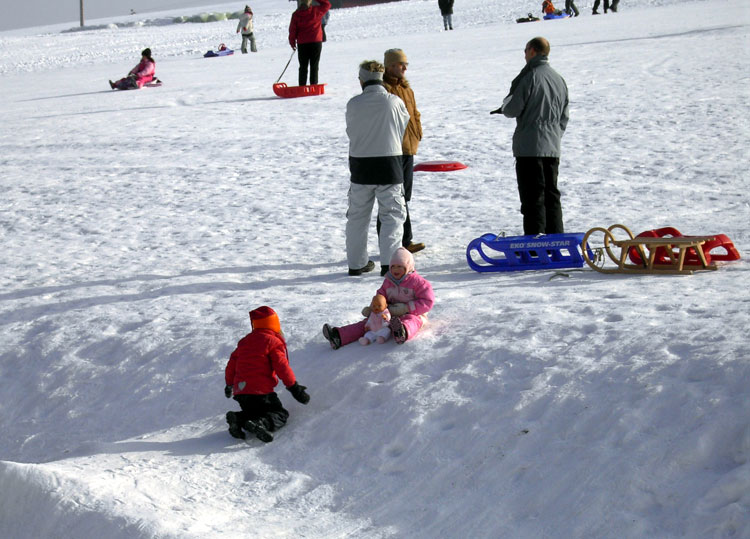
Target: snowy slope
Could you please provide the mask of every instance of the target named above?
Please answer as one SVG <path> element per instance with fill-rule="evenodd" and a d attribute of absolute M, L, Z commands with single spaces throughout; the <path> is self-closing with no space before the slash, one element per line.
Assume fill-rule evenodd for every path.
<path fill-rule="evenodd" d="M 280 100 L 270 90 L 290 56 L 285 34 L 292 3 L 267 0 L 254 4 L 260 53 L 205 59 L 201 55 L 222 42 L 239 47 L 233 20 L 201 24 L 158 23 L 187 12 L 150 14 L 136 25 L 124 20 L 90 21 L 92 29 L 70 32 L 63 26 L 0 33 L 0 187 L 0 238 L 0 537 L 41 537 L 750 537 L 750 371 L 748 267 L 748 52 L 750 19 L 741 0 L 668 1 L 624 0 L 619 13 L 590 17 L 590 5 L 579 3 L 581 18 L 515 25 L 536 3 L 466 1 L 456 8 L 454 32 L 442 32 L 436 2 L 411 1 L 333 12 L 321 64 L 325 96 Z M 354 322 L 382 280 L 375 275 L 348 278 L 344 250 L 347 172 L 344 106 L 358 91 L 357 64 L 395 46 L 405 49 L 425 132 L 417 160 L 457 159 L 470 166 L 461 172 L 416 174 L 412 214 L 416 238 L 429 246 L 415 257 L 418 268 L 433 284 L 438 299 L 428 327 L 413 342 L 331 350 L 320 334 L 321 325 Z M 571 95 L 571 121 L 563 142 L 560 181 L 568 231 L 624 223 L 635 232 L 671 225 L 688 234 L 727 233 L 744 258 L 713 272 L 682 276 L 607 276 L 590 271 L 477 274 L 464 261 L 467 242 L 486 232 L 522 233 L 511 151 L 512 121 L 490 115 L 523 65 L 523 44 L 538 33 L 552 41 L 551 63 L 566 77 Z M 247 311 L 265 303 L 279 311 L 297 378 L 310 389 L 311 403 L 304 407 L 279 388 L 292 418 L 272 444 L 238 443 L 225 432 L 224 413 L 236 404 L 223 398 L 223 369 L 229 353 L 249 328 Z M 106 82 L 129 71 L 144 46 L 152 47 L 163 88 L 112 93 Z M 296 83 L 296 57 L 281 80 Z M 228 4 L 207 7 L 205 12 L 237 10 Z M 378 260 L 373 225 L 369 252 Z"/>

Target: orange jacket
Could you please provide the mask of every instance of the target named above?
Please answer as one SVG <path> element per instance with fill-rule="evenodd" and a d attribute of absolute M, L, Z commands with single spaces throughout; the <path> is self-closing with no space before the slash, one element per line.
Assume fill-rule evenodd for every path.
<path fill-rule="evenodd" d="M 417 109 L 414 93 L 406 79 L 399 79 L 391 77 L 386 74 L 384 77 L 384 85 L 388 92 L 401 98 L 405 105 L 410 117 L 404 136 L 402 146 L 402 151 L 404 155 L 416 155 L 419 143 L 423 135 L 420 112 Z"/>

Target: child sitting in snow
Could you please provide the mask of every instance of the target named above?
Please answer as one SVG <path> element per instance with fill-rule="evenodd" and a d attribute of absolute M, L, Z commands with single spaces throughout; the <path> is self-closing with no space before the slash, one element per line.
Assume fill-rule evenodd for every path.
<path fill-rule="evenodd" d="M 115 82 L 110 80 L 109 84 L 112 89 L 127 90 L 129 89 L 142 88 L 144 84 L 151 82 L 154 78 L 155 74 L 155 63 L 150 48 L 146 48 L 142 52 L 141 62 L 132 69 L 131 69 L 127 77 L 121 79 Z"/>
<path fill-rule="evenodd" d="M 230 398 L 232 394 L 241 407 L 241 412 L 228 411 L 226 417 L 230 434 L 236 438 L 246 439 L 244 429 L 266 443 L 273 440 L 272 432 L 284 426 L 290 414 L 283 407 L 274 389 L 280 378 L 295 399 L 303 404 L 308 404 L 310 397 L 305 391 L 306 387 L 299 385 L 289 364 L 286 344 L 281 330 L 278 315 L 269 307 L 263 306 L 249 312 L 253 331 L 240 340 L 235 350 L 231 354 L 225 370 L 225 397 Z"/>
<path fill-rule="evenodd" d="M 360 344 L 367 345 L 374 341 L 382 344 L 390 337 L 391 331 L 389 325 L 391 319 L 391 315 L 387 307 L 386 297 L 378 294 L 374 296 L 370 305 L 370 312 L 367 320 L 365 323 L 365 335 L 359 339 Z"/>
<path fill-rule="evenodd" d="M 416 335 L 426 320 L 426 315 L 434 305 L 434 295 L 431 284 L 416 272 L 412 255 L 405 247 L 400 247 L 392 255 L 389 268 L 384 281 L 377 293 L 386 298 L 391 316 L 389 327 L 397 344 L 402 344 Z M 367 318 L 356 323 L 336 328 L 324 323 L 323 334 L 334 350 L 355 341 L 364 336 Z M 366 307 L 363 313 L 366 317 L 370 314 L 370 309 Z"/>

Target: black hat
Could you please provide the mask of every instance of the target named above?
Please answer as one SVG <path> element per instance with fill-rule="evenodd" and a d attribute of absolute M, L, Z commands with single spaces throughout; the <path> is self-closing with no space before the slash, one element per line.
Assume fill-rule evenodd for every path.
<path fill-rule="evenodd" d="M 142 56 L 144 56 L 150 59 L 151 57 L 151 49 L 149 48 L 147 48 L 142 51 Z"/>

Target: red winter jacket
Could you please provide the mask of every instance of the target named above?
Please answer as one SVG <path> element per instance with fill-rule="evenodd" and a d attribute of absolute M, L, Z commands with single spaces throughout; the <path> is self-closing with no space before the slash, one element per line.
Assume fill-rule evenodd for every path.
<path fill-rule="evenodd" d="M 225 370 L 225 383 L 232 386 L 234 395 L 245 394 L 268 394 L 273 392 L 280 378 L 286 387 L 293 386 L 297 380 L 289 364 L 286 343 L 281 335 L 270 329 L 261 328 L 254 330 L 239 341 L 237 347 L 231 354 Z"/>
<path fill-rule="evenodd" d="M 323 42 L 323 35 L 321 21 L 326 12 L 330 9 L 331 5 L 329 0 L 317 0 L 320 6 L 312 6 L 306 9 L 297 9 L 292 15 L 289 28 L 289 43 L 294 48 L 299 44 Z"/>

